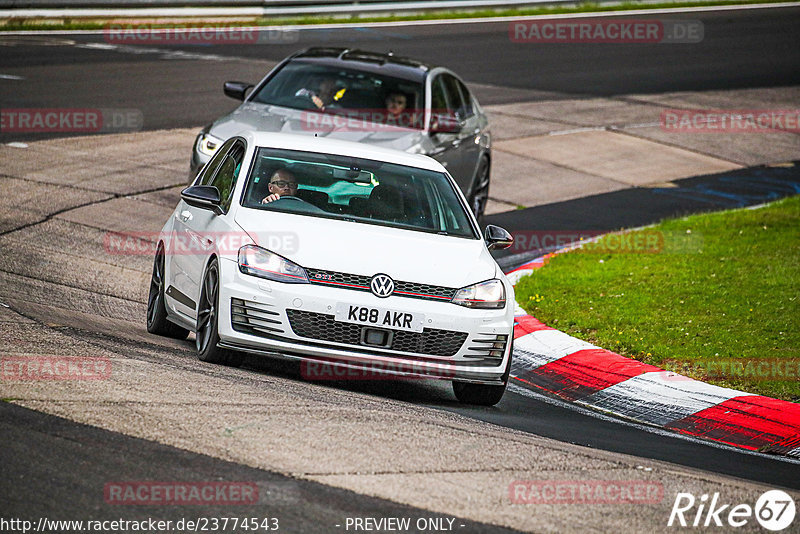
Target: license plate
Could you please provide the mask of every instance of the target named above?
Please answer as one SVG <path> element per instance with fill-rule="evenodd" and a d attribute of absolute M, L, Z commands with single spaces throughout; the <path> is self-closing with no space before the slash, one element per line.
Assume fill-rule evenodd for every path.
<path fill-rule="evenodd" d="M 424 319 L 424 314 L 412 313 L 404 311 L 381 308 L 369 307 L 339 303 L 336 309 L 335 320 L 342 322 L 352 323 L 372 326 L 389 329 L 422 332 Z"/>

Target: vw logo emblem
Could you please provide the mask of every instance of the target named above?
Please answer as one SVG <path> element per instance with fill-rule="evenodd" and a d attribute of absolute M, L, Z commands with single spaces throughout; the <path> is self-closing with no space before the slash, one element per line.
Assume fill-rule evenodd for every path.
<path fill-rule="evenodd" d="M 371 278 L 370 288 L 373 294 L 381 298 L 389 297 L 394 291 L 394 282 L 388 275 L 382 274 L 377 274 Z"/>

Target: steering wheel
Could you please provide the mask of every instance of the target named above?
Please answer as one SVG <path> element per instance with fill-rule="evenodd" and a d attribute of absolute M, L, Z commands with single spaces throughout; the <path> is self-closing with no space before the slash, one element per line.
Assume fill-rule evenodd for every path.
<path fill-rule="evenodd" d="M 296 196 L 288 195 L 281 195 L 278 200 L 286 199 L 291 200 L 299 201 L 308 203 L 308 202 Z"/>

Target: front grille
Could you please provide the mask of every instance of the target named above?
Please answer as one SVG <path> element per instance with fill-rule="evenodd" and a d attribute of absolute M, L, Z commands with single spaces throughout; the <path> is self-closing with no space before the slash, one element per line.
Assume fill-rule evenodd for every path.
<path fill-rule="evenodd" d="M 242 332 L 257 335 L 280 333 L 284 333 L 283 325 L 280 319 L 280 314 L 274 310 L 272 305 L 243 300 L 236 298 L 231 298 L 231 321 L 233 329 Z"/>
<path fill-rule="evenodd" d="M 455 294 L 456 289 L 425 284 L 400 281 L 402 282 L 395 282 L 395 293 L 414 298 L 423 298 L 435 300 L 441 300 L 448 301 L 452 299 Z"/>
<path fill-rule="evenodd" d="M 464 356 L 470 358 L 481 358 L 489 361 L 494 360 L 501 360 L 504 356 L 509 337 L 509 334 L 489 334 L 480 333 L 471 340 L 467 348 L 469 352 Z"/>
<path fill-rule="evenodd" d="M 306 269 L 310 283 L 315 284 L 333 286 L 349 289 L 370 292 L 371 277 L 367 276 L 316 269 Z M 395 281 L 394 295 L 412 298 L 441 301 L 451 301 L 457 289 L 440 286 L 401 281 Z"/>
<path fill-rule="evenodd" d="M 361 345 L 361 333 L 363 326 L 355 324 L 336 321 L 333 315 L 322 314 L 298 310 L 286 310 L 292 330 L 299 336 L 344 344 L 355 345 Z M 452 356 L 456 354 L 464 343 L 468 335 L 464 332 L 426 328 L 421 332 L 414 332 L 398 330 L 391 330 L 393 334 L 391 344 L 388 349 L 396 351 L 441 356 Z"/>
<path fill-rule="evenodd" d="M 347 287 L 359 290 L 370 290 L 370 285 L 371 277 L 345 273 L 315 269 L 306 269 L 309 278 L 309 282 L 314 284 L 331 285 Z"/>

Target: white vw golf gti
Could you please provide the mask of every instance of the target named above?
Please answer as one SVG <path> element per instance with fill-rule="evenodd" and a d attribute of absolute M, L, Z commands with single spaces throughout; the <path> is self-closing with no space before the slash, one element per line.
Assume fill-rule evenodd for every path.
<path fill-rule="evenodd" d="M 300 359 L 304 370 L 336 369 L 327 378 L 341 378 L 366 369 L 381 376 L 418 377 L 451 380 L 456 398 L 465 403 L 494 405 L 502 398 L 508 378 L 513 341 L 514 290 L 488 251 L 509 246 L 513 238 L 503 229 L 489 225 L 483 234 L 457 185 L 441 164 L 431 158 L 368 145 L 307 136 L 245 132 L 225 142 L 188 188 L 160 234 L 148 299 L 147 326 L 150 333 L 184 338 L 194 330 L 200 360 L 237 366 L 245 353 Z"/>

